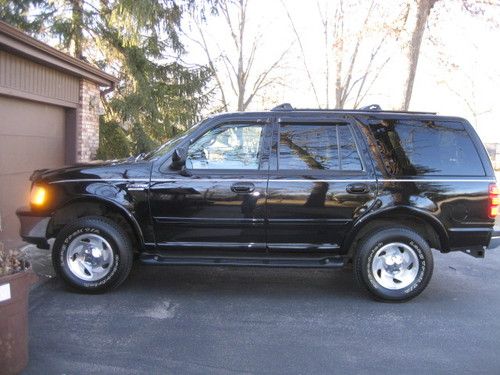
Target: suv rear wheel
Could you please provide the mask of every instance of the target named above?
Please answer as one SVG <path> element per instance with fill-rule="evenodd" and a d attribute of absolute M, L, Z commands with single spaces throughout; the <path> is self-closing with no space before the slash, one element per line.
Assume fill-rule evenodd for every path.
<path fill-rule="evenodd" d="M 404 301 L 416 297 L 425 289 L 431 278 L 433 270 L 433 258 L 431 249 L 425 240 L 417 233 L 407 227 L 392 227 L 375 231 L 364 237 L 357 250 L 354 260 L 354 272 L 357 280 L 375 299 L 390 301 Z"/>
<path fill-rule="evenodd" d="M 98 293 L 117 287 L 126 279 L 132 267 L 133 255 L 132 242 L 124 229 L 114 222 L 108 219 L 99 217 L 85 217 L 76 220 L 65 226 L 59 233 L 53 246 L 52 259 L 55 270 L 67 285 L 82 291 L 92 293 Z"/>

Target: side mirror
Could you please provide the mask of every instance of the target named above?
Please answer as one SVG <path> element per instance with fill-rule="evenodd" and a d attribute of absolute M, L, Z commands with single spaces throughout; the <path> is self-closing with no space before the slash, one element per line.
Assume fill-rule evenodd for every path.
<path fill-rule="evenodd" d="M 187 152 L 188 152 L 187 148 L 183 148 L 181 147 L 175 149 L 172 155 L 172 161 L 171 166 L 170 164 L 171 169 L 178 170 L 182 169 L 185 165 L 187 157 Z"/>

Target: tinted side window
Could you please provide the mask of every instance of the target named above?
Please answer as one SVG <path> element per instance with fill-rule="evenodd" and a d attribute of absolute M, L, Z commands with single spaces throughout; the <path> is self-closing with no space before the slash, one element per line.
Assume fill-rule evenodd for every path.
<path fill-rule="evenodd" d="M 263 126 L 259 125 L 235 124 L 227 124 L 210 130 L 196 140 L 193 144 L 189 146 L 186 167 L 189 169 L 238 169 L 259 170 L 261 142 L 263 131 Z"/>
<path fill-rule="evenodd" d="M 386 169 L 389 174 L 397 176 L 438 175 L 443 176 L 485 176 L 484 170 L 476 149 L 463 124 L 456 122 L 385 120 L 375 125 L 370 125 L 371 132 L 374 137 Z"/>
<path fill-rule="evenodd" d="M 280 125 L 279 153 L 279 170 L 344 170 L 357 171 L 362 170 L 362 165 L 351 130 L 348 125 Z"/>

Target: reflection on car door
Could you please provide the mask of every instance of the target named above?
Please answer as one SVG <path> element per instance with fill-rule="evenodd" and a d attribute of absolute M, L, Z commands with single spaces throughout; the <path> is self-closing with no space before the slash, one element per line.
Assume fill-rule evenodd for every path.
<path fill-rule="evenodd" d="M 269 161 L 269 142 L 264 142 L 269 126 L 265 120 L 255 120 L 225 123 L 215 126 L 189 144 L 185 171 L 181 173 L 168 170 L 161 172 L 153 172 L 150 194 L 151 210 L 154 222 L 156 241 L 159 246 L 168 249 L 180 249 L 192 247 L 209 247 L 215 250 L 256 249 L 264 250 L 266 241 L 265 234 L 265 203 Z"/>
<path fill-rule="evenodd" d="M 273 161 L 270 172 L 267 206 L 268 220 L 268 246 L 271 251 L 290 250 L 300 250 L 333 251 L 340 248 L 345 234 L 353 220 L 374 197 L 376 190 L 376 185 L 372 170 L 363 162 L 353 129 L 350 123 L 342 119 L 325 122 L 319 122 L 312 120 L 282 118 L 276 126 L 271 156 Z"/>

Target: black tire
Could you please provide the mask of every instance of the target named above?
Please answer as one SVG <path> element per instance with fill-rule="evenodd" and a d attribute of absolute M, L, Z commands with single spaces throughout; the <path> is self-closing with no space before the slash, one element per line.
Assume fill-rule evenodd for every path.
<path fill-rule="evenodd" d="M 426 241 L 417 233 L 409 228 L 397 226 L 395 227 L 379 229 L 368 234 L 361 240 L 354 257 L 354 273 L 357 281 L 363 287 L 377 300 L 399 302 L 407 301 L 419 295 L 427 286 L 432 276 L 433 270 L 433 260 L 432 251 Z M 375 257 L 378 251 L 382 249 L 378 256 L 385 256 L 383 246 L 394 243 L 398 243 L 408 245 L 409 249 L 403 246 L 397 247 L 401 253 L 413 251 L 418 266 L 418 270 L 414 279 L 410 284 L 399 289 L 394 289 L 383 286 L 383 280 L 378 272 L 378 277 L 374 274 L 372 266 Z M 407 269 L 410 270 L 415 266 L 412 261 Z M 393 280 L 395 286 L 400 281 L 395 277 Z M 377 281 L 381 280 L 382 284 Z M 378 267 L 375 263 L 374 267 Z"/>
<path fill-rule="evenodd" d="M 117 287 L 126 279 L 130 272 L 133 261 L 133 249 L 132 242 L 125 230 L 115 222 L 106 218 L 98 217 L 83 217 L 68 224 L 62 229 L 56 238 L 52 252 L 52 260 L 54 268 L 58 276 L 69 286 L 75 289 L 88 293 L 100 293 Z M 82 235 L 96 235 L 104 239 L 109 244 L 110 248 L 106 250 L 111 252 L 113 260 L 105 274 L 102 278 L 90 281 L 82 279 L 72 272 L 67 259 L 67 253 L 69 246 L 75 238 Z"/>

